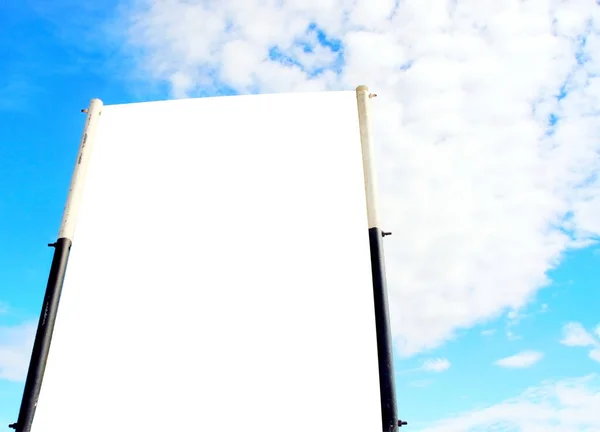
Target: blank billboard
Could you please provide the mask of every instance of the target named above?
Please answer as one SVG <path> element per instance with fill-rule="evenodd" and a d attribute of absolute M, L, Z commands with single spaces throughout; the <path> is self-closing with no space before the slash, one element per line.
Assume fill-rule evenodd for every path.
<path fill-rule="evenodd" d="M 104 106 L 89 167 L 44 379 L 32 428 L 34 432 L 206 431 L 245 430 L 260 432 L 381 431 L 377 348 L 363 172 L 355 92 L 326 92 L 322 93 L 223 97 Z"/>

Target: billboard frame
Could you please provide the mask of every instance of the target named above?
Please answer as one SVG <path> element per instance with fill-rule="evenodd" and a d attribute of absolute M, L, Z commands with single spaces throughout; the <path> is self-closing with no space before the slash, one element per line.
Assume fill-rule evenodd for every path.
<path fill-rule="evenodd" d="M 42 384 L 53 333 L 80 205 L 89 161 L 93 148 L 103 104 L 100 99 L 92 99 L 88 108 L 83 110 L 87 115 L 60 227 L 57 242 L 48 245 L 55 249 L 35 337 L 17 422 L 8 426 L 17 432 L 30 432 Z M 355 89 L 360 133 L 366 201 L 371 264 L 378 358 L 382 432 L 394 432 L 407 423 L 398 419 L 397 411 L 393 354 L 383 247 L 383 238 L 391 233 L 382 231 L 378 213 L 370 115 L 370 99 L 377 95 L 370 93 L 367 86 L 361 85 Z"/>

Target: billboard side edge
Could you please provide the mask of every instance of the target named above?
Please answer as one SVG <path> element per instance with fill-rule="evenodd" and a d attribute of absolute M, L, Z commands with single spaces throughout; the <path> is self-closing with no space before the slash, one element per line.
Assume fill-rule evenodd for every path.
<path fill-rule="evenodd" d="M 71 180 L 57 241 L 47 246 L 54 247 L 54 252 L 33 346 L 17 422 L 8 426 L 18 432 L 30 432 L 42 384 L 51 342 L 71 247 L 88 166 L 92 151 L 103 104 L 99 99 L 93 99 L 87 109 L 83 110 L 87 115 Z"/>

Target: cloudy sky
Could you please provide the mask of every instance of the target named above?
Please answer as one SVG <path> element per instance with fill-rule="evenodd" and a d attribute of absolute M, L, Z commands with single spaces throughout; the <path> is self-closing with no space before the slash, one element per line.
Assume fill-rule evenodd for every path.
<path fill-rule="evenodd" d="M 394 233 L 385 242 L 395 346 L 399 412 L 413 430 L 434 431 L 600 431 L 600 315 L 595 305 L 600 304 L 600 176 L 600 8 L 594 0 L 171 0 L 107 1 L 98 6 L 74 0 L 29 0 L 0 3 L 0 218 L 5 246 L 0 252 L 4 265 L 0 277 L 0 421 L 15 421 L 32 338 L 52 253 L 43 247 L 56 236 L 83 119 L 78 112 L 94 96 L 109 104 L 180 97 L 355 88 L 365 83 L 378 95 L 373 110 L 383 228 Z"/>

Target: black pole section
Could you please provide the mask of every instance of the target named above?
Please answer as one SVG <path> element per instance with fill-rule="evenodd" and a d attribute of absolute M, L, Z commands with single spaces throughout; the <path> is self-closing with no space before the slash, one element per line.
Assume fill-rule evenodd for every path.
<path fill-rule="evenodd" d="M 71 246 L 71 240 L 64 238 L 59 238 L 56 243 L 49 245 L 55 248 L 54 254 L 49 275 L 33 348 L 18 419 L 17 423 L 9 425 L 17 432 L 29 432 L 31 427 L 41 387 L 51 342 L 67 264 Z"/>
<path fill-rule="evenodd" d="M 370 247 L 374 305 L 375 312 L 378 355 L 382 424 L 384 432 L 392 432 L 397 430 L 398 418 L 396 402 L 395 381 L 393 363 L 393 349 L 391 339 L 391 331 L 385 274 L 385 268 L 382 239 L 385 234 L 377 227 L 368 229 Z"/>

